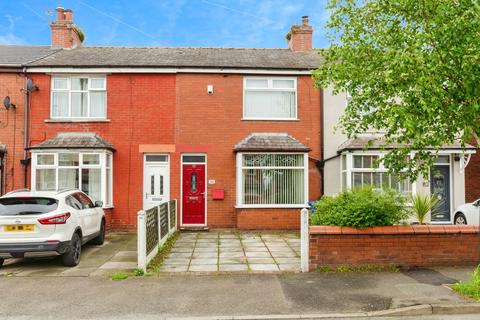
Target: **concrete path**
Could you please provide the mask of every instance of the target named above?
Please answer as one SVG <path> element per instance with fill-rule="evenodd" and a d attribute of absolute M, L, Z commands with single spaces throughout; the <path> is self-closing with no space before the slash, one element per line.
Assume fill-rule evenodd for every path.
<path fill-rule="evenodd" d="M 161 272 L 257 272 L 263 273 L 282 272 L 300 272 L 300 241 L 298 233 L 245 233 L 224 231 L 226 232 L 181 233 L 172 250 L 162 265 Z"/>
<path fill-rule="evenodd" d="M 0 277 L 0 288 L 5 293 L 0 300 L 0 318 L 17 319 L 43 318 L 58 319 L 149 319 L 171 317 L 298 314 L 344 313 L 372 311 L 412 305 L 436 303 L 460 304 L 466 301 L 439 282 L 466 279 L 473 268 L 451 268 L 440 270 L 421 270 L 411 273 L 345 273 L 275 274 L 248 274 L 201 276 L 170 276 L 132 277 L 122 281 L 113 281 L 106 277 Z M 451 278 L 454 273 L 458 278 Z"/>
<path fill-rule="evenodd" d="M 47 276 L 80 277 L 100 275 L 106 275 L 125 270 L 131 271 L 137 267 L 136 240 L 136 235 L 123 233 L 114 233 L 107 235 L 104 245 L 98 246 L 87 244 L 82 248 L 82 254 L 80 264 L 75 267 L 64 267 L 58 257 L 50 257 L 39 259 L 7 259 L 4 264 L 0 269 L 0 275 L 13 275 L 22 277 L 27 276 Z"/>

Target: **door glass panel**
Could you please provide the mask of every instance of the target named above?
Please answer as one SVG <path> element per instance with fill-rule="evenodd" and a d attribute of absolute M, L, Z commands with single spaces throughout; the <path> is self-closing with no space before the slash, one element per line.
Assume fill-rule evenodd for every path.
<path fill-rule="evenodd" d="M 160 175 L 160 195 L 163 195 L 164 193 L 164 179 L 163 175 Z"/>
<path fill-rule="evenodd" d="M 449 164 L 449 156 L 447 155 L 441 155 L 443 156 L 439 156 L 435 159 L 435 163 L 440 164 Z"/>
<path fill-rule="evenodd" d="M 189 156 L 183 156 L 183 162 L 186 163 L 204 163 L 205 161 L 205 156 L 198 156 L 193 155 Z"/>
<path fill-rule="evenodd" d="M 167 155 L 146 155 L 145 161 L 146 160 L 148 162 L 167 162 L 168 160 L 168 159 Z"/>
<path fill-rule="evenodd" d="M 154 183 L 155 179 L 154 180 L 154 175 L 151 175 L 150 180 L 150 194 L 153 195 L 154 195 L 155 191 Z"/>
<path fill-rule="evenodd" d="M 192 173 L 191 178 L 190 189 L 192 190 L 189 190 L 193 193 L 197 192 L 197 175 L 196 173 Z"/>

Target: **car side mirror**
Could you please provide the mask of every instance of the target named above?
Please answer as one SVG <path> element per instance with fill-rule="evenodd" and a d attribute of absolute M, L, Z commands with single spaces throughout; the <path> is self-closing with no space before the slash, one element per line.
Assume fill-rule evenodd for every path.
<path fill-rule="evenodd" d="M 95 201 L 95 207 L 103 207 L 103 202 L 99 200 L 97 201 Z"/>

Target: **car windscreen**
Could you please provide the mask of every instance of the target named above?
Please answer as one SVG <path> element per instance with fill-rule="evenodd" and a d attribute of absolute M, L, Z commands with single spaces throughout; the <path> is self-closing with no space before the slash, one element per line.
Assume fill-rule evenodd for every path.
<path fill-rule="evenodd" d="M 6 216 L 29 215 L 42 214 L 56 210 L 58 206 L 58 201 L 55 199 L 43 197 L 12 197 L 8 198 L 4 198 L 0 199 L 0 216 Z"/>

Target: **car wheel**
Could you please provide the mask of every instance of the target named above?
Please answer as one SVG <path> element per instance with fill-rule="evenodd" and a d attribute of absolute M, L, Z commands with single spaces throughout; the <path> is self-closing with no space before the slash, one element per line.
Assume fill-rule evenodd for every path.
<path fill-rule="evenodd" d="M 72 235 L 71 243 L 71 247 L 69 251 L 62 255 L 62 261 L 65 266 L 74 266 L 78 265 L 80 261 L 81 251 L 82 245 L 80 236 L 76 233 Z"/>
<path fill-rule="evenodd" d="M 101 245 L 104 243 L 105 235 L 105 222 L 103 219 L 102 221 L 99 235 L 95 238 L 91 240 L 91 244 L 97 245 Z"/>
<path fill-rule="evenodd" d="M 4 258 L 0 258 L 0 268 L 2 266 L 5 260 Z"/>
<path fill-rule="evenodd" d="M 462 213 L 458 213 L 455 217 L 454 224 L 457 225 L 466 225 L 467 223 L 467 221 L 465 215 Z"/>

